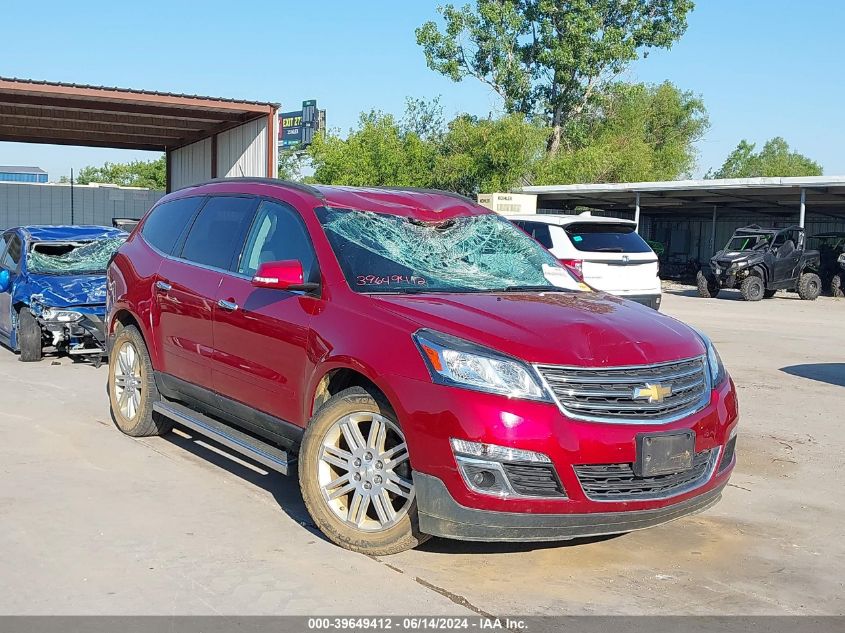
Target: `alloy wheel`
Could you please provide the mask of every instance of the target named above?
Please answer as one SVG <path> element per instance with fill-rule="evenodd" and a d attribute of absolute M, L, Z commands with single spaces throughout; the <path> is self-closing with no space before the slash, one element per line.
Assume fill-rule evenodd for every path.
<path fill-rule="evenodd" d="M 324 437 L 317 458 L 318 483 L 324 500 L 335 515 L 344 522 L 360 530 L 371 532 L 386 530 L 395 525 L 407 514 L 414 498 L 414 491 L 407 447 L 403 433 L 395 422 L 377 413 L 361 412 L 344 416 L 335 422 Z"/>
<path fill-rule="evenodd" d="M 123 343 L 117 353 L 117 364 L 114 375 L 114 393 L 121 415 L 128 420 L 134 419 L 139 410 L 142 398 L 142 383 L 140 361 L 138 353 L 134 345 L 128 341 Z"/>

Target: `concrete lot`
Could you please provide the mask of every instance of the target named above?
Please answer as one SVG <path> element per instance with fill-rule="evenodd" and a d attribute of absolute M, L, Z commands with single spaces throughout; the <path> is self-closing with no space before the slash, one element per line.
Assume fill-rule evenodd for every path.
<path fill-rule="evenodd" d="M 294 478 L 260 473 L 181 435 L 136 441 L 121 435 L 111 424 L 104 390 L 107 370 L 60 359 L 59 363 L 21 364 L 8 350 L 0 349 L 0 381 L 4 403 L 0 418 L 0 613 L 7 614 L 372 614 L 376 613 L 601 614 L 844 614 L 845 496 L 845 301 L 826 298 L 810 303 L 788 294 L 754 304 L 739 301 L 737 292 L 715 300 L 698 299 L 690 290 L 674 289 L 666 293 L 663 311 L 704 329 L 715 341 L 740 390 L 742 417 L 737 470 L 721 503 L 706 513 L 651 530 L 590 542 L 525 546 L 468 544 L 433 539 L 421 549 L 377 560 L 339 549 L 324 541 L 308 520 Z"/>

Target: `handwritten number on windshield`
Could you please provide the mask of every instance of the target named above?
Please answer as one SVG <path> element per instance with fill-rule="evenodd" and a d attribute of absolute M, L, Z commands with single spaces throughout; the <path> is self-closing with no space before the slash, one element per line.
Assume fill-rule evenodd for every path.
<path fill-rule="evenodd" d="M 377 275 L 357 275 L 357 285 L 361 286 L 370 285 L 413 285 L 422 286 L 428 284 L 424 278 L 412 275 L 389 275 L 385 276 Z"/>

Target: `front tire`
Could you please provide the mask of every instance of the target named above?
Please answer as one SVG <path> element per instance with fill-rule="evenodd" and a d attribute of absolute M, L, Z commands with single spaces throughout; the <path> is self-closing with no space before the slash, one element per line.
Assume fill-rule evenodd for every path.
<path fill-rule="evenodd" d="M 743 298 L 747 301 L 760 301 L 764 296 L 765 290 L 762 279 L 756 276 L 750 276 L 743 280 L 740 288 Z"/>
<path fill-rule="evenodd" d="M 317 526 L 331 541 L 347 549 L 369 555 L 389 555 L 410 549 L 430 538 L 419 531 L 415 496 L 407 445 L 395 413 L 381 397 L 375 397 L 361 387 L 352 387 L 335 395 L 316 412 L 305 432 L 299 455 L 299 475 L 301 491 L 307 510 Z"/>
<path fill-rule="evenodd" d="M 830 290 L 833 297 L 841 297 L 845 296 L 845 293 L 843 293 L 843 275 L 837 274 L 832 277 L 830 284 Z"/>
<path fill-rule="evenodd" d="M 153 412 L 153 404 L 161 398 L 155 384 L 150 357 L 142 336 L 135 326 L 130 325 L 119 331 L 115 338 L 109 359 L 108 391 L 112 418 L 117 428 L 125 434 L 134 437 L 144 437 L 164 434 L 172 430 L 172 422 L 160 415 Z"/>
<path fill-rule="evenodd" d="M 699 270 L 696 278 L 699 296 L 706 298 L 716 298 L 720 289 L 717 281 L 715 278 L 705 275 L 703 271 Z"/>
<path fill-rule="evenodd" d="M 20 351 L 19 360 L 23 362 L 37 362 L 41 360 L 43 352 L 42 343 L 42 333 L 41 328 L 34 316 L 30 311 L 28 307 L 23 306 L 18 315 L 18 343 Z"/>
<path fill-rule="evenodd" d="M 817 299 L 821 291 L 821 281 L 819 276 L 814 273 L 805 273 L 800 276 L 798 287 L 798 291 L 799 297 L 803 300 L 807 300 L 811 301 Z"/>

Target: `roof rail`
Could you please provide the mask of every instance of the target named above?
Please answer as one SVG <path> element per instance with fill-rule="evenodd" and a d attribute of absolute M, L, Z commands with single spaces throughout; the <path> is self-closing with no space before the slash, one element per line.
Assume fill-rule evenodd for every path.
<path fill-rule="evenodd" d="M 379 189 L 391 191 L 404 191 L 420 193 L 443 195 L 476 205 L 478 204 L 477 202 L 468 197 L 458 193 L 449 191 L 430 188 L 409 187 L 393 186 L 375 186 L 373 187 L 365 187 L 363 188 Z"/>
<path fill-rule="evenodd" d="M 259 177 L 220 177 L 190 186 L 195 187 L 225 182 L 250 182 L 264 184 L 269 184 L 284 187 L 313 195 L 321 200 L 326 198 L 319 189 L 303 183 L 275 178 Z"/>

